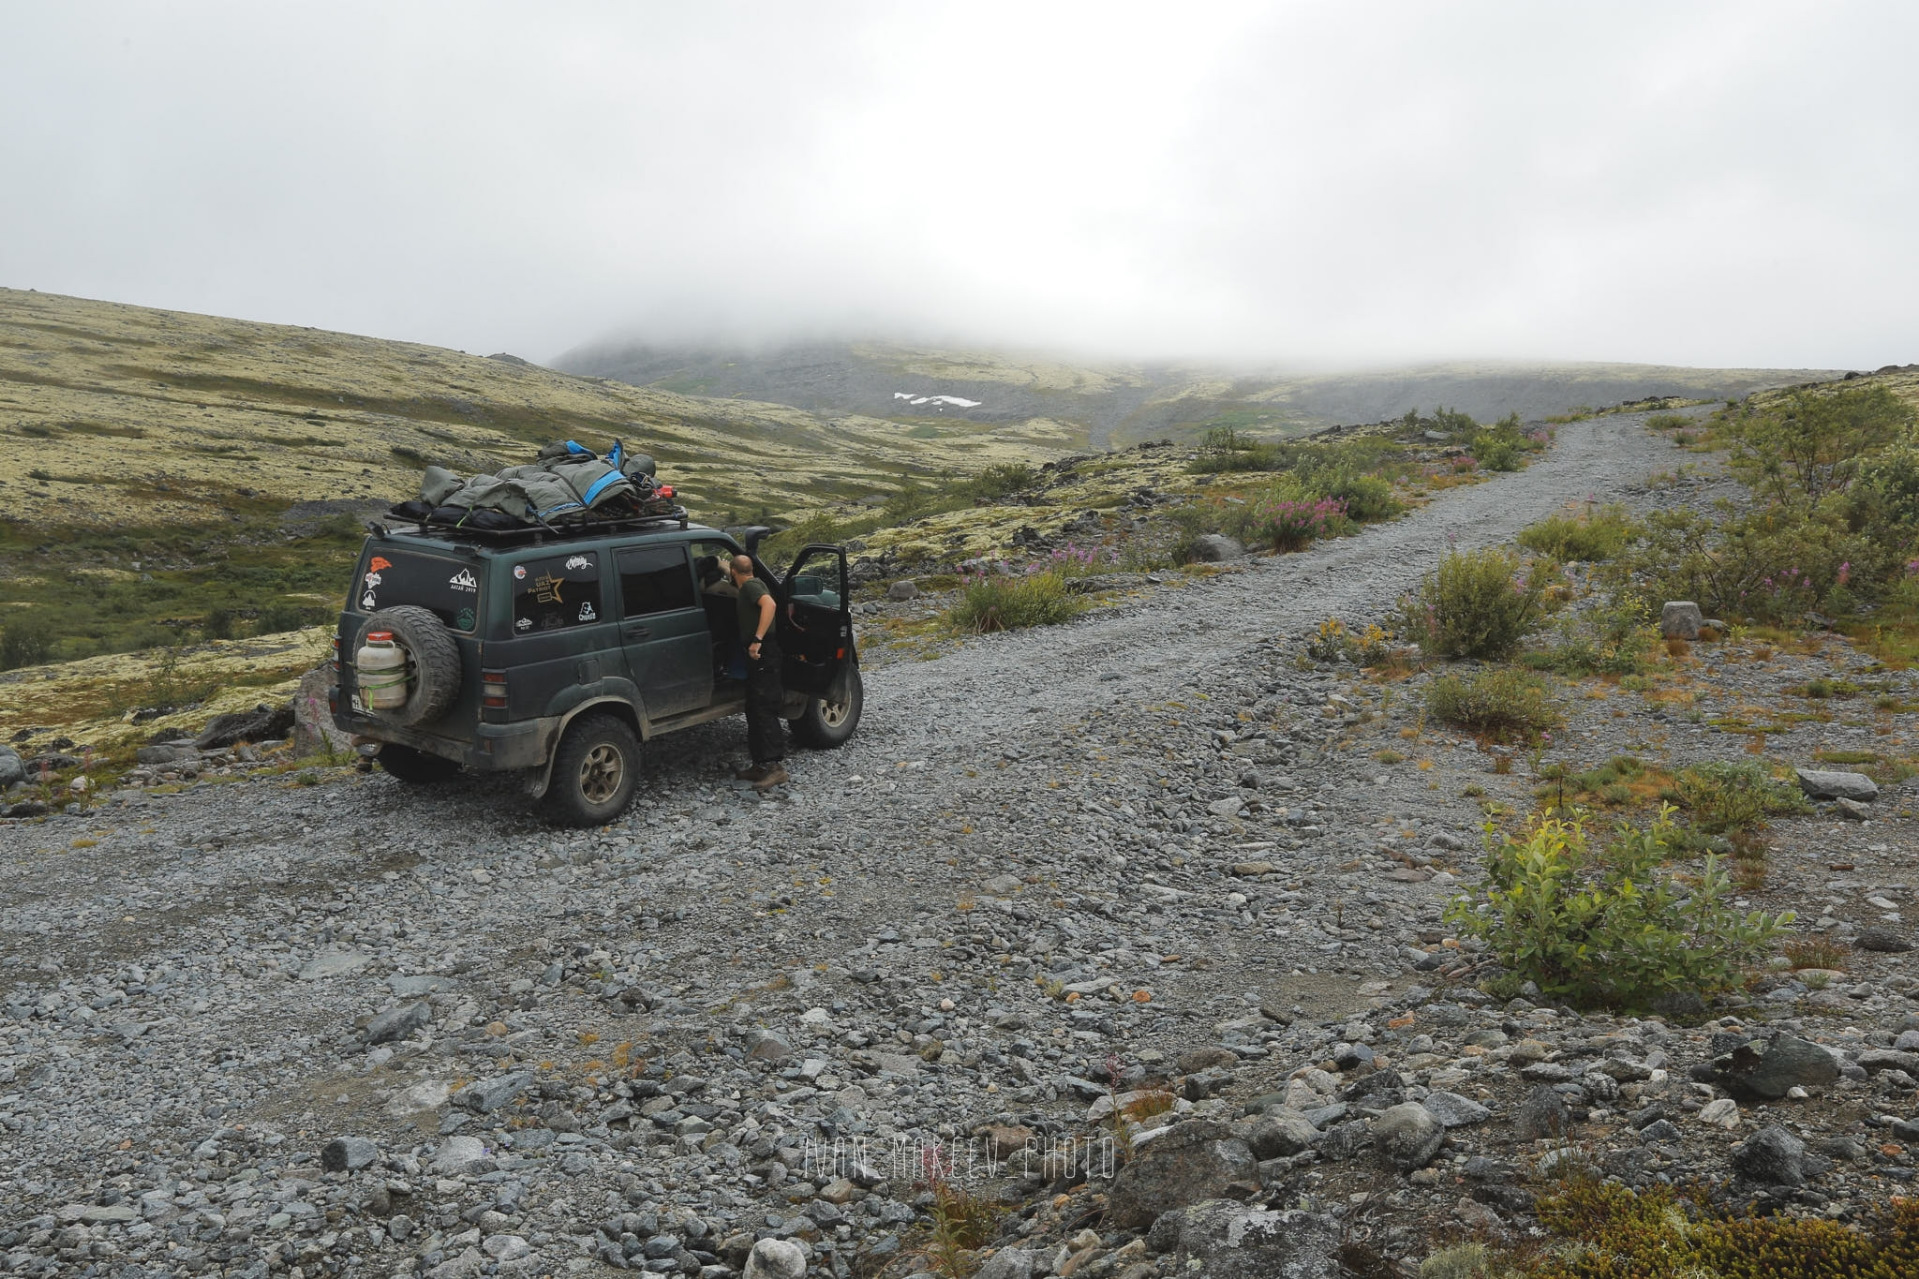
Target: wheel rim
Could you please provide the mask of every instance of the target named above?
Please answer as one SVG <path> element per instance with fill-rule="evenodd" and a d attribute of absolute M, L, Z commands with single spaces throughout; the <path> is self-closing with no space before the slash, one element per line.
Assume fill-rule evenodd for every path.
<path fill-rule="evenodd" d="M 596 805 L 603 804 L 612 799 L 621 788 L 626 764 L 620 752 L 613 744 L 603 743 L 593 747 L 582 761 L 579 780 L 581 794 L 588 803 Z"/>
<path fill-rule="evenodd" d="M 821 722 L 828 728 L 837 728 L 844 724 L 851 715 L 853 702 L 850 690 L 837 698 L 821 698 L 819 705 Z"/>

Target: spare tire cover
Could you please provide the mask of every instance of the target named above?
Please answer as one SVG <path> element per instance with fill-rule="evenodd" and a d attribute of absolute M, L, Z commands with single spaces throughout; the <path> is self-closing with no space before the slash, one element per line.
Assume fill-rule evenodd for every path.
<path fill-rule="evenodd" d="M 413 726 L 430 722 L 446 712 L 456 700 L 461 684 L 461 658 L 456 640 L 431 610 L 416 605 L 398 605 L 376 611 L 363 623 L 354 646 L 355 657 L 368 632 L 388 630 L 410 658 L 408 700 L 401 706 L 376 710 L 368 704 L 367 711 L 400 726 Z"/>

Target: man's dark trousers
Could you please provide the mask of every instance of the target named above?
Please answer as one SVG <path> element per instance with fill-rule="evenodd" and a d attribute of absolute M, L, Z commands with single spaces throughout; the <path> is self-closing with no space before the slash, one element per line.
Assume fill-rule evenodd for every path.
<path fill-rule="evenodd" d="M 784 692 L 781 678 L 782 652 L 771 636 L 761 642 L 760 657 L 757 662 L 748 657 L 746 709 L 749 750 L 754 764 L 767 764 L 782 760 L 786 752 L 785 732 L 781 717 L 784 701 Z"/>

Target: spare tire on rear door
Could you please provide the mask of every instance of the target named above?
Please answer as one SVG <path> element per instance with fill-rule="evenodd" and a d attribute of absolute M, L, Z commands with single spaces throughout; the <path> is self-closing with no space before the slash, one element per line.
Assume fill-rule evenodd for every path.
<path fill-rule="evenodd" d="M 407 656 L 407 700 L 401 706 L 368 711 L 397 725 L 414 726 L 433 721 L 452 707 L 461 685 L 461 659 L 457 643 L 446 627 L 430 609 L 413 605 L 398 605 L 378 610 L 367 618 L 355 642 L 355 657 L 370 631 L 388 631 Z"/>

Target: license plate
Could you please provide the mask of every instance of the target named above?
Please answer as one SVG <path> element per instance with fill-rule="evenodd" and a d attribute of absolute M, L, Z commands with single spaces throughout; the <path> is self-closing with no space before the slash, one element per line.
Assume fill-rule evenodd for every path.
<path fill-rule="evenodd" d="M 358 691 L 350 694 L 350 705 L 353 712 L 358 713 L 364 713 L 365 709 Z"/>

